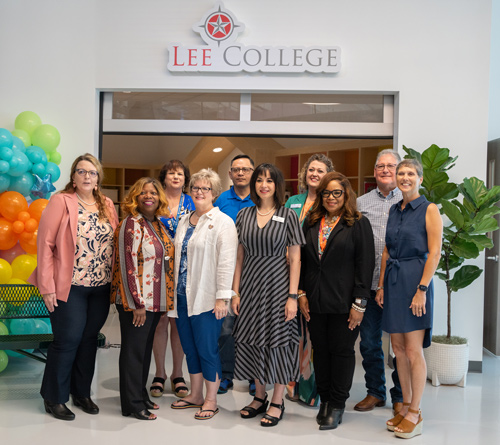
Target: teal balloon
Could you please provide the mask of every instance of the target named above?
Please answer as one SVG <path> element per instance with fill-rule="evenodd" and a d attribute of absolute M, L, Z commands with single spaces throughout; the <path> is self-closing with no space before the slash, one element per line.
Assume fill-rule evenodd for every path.
<path fill-rule="evenodd" d="M 9 359 L 5 351 L 1 350 L 0 351 L 0 372 L 4 371 L 8 365 Z"/>
<path fill-rule="evenodd" d="M 12 177 L 11 179 L 9 191 L 15 191 L 21 194 L 26 197 L 30 195 L 34 182 L 33 174 L 28 172 L 21 175 L 22 176 Z"/>
<path fill-rule="evenodd" d="M 31 170 L 32 174 L 39 175 L 37 176 L 41 177 L 45 176 L 46 172 L 45 172 L 46 170 L 45 165 L 42 163 L 36 163 L 38 164 L 34 164 Z"/>
<path fill-rule="evenodd" d="M 50 154 L 50 158 L 49 160 L 57 165 L 60 165 L 61 161 L 61 155 L 59 152 L 55 151 L 51 153 Z"/>
<path fill-rule="evenodd" d="M 51 162 L 47 162 L 46 169 L 46 174 L 50 174 L 51 176 L 51 182 L 54 183 L 60 178 L 61 173 L 59 168 L 55 163 Z"/>
<path fill-rule="evenodd" d="M 16 352 L 12 350 L 5 350 L 6 354 L 11 357 L 26 357 Z M 23 350 L 30 353 L 33 353 L 34 351 L 34 349 L 27 349 Z"/>
<path fill-rule="evenodd" d="M 0 322 L 0 335 L 8 335 L 9 333 L 9 331 L 7 327 L 4 323 Z"/>
<path fill-rule="evenodd" d="M 10 330 L 11 334 L 16 335 L 29 335 L 34 333 L 35 329 L 35 324 L 34 319 L 13 319 L 10 324 Z"/>
<path fill-rule="evenodd" d="M 49 334 L 51 330 L 51 327 L 41 319 L 35 319 L 35 334 Z"/>
<path fill-rule="evenodd" d="M 17 116 L 15 120 L 15 128 L 23 130 L 27 133 L 30 137 L 34 130 L 42 124 L 41 118 L 35 113 L 31 111 L 24 111 Z"/>
<path fill-rule="evenodd" d="M 49 333 L 52 333 L 52 326 L 50 318 L 46 317 L 48 318 L 41 318 L 40 320 L 44 321 L 49 327 Z"/>
<path fill-rule="evenodd" d="M 47 155 L 43 149 L 37 146 L 30 146 L 26 151 L 26 155 L 30 161 L 34 164 L 41 163 L 44 165 L 46 164 L 48 160 Z"/>
<path fill-rule="evenodd" d="M 11 133 L 11 132 L 4 128 L 0 128 L 0 147 L 5 147 L 12 148 L 13 142 L 13 137 Z"/>
<path fill-rule="evenodd" d="M 10 183 L 11 179 L 9 175 L 5 174 L 0 174 L 0 193 L 2 193 L 5 191 L 9 190 Z"/>
<path fill-rule="evenodd" d="M 12 130 L 11 133 L 12 135 L 17 137 L 22 140 L 26 148 L 27 147 L 31 146 L 31 138 L 29 134 L 25 131 L 20 129 L 14 129 L 16 130 Z"/>
<path fill-rule="evenodd" d="M 18 150 L 24 153 L 26 150 L 26 148 L 24 142 L 19 138 L 15 136 L 13 136 L 13 142 L 12 149 L 15 150 L 17 149 Z"/>
<path fill-rule="evenodd" d="M 9 161 L 11 160 L 14 153 L 12 149 L 8 147 L 0 147 L 0 159 L 7 161 Z"/>
<path fill-rule="evenodd" d="M 13 154 L 12 158 L 9 163 L 10 163 L 10 167 L 9 174 L 12 176 L 20 176 L 28 171 L 32 169 L 32 164 L 29 160 L 25 153 L 18 150 L 13 150 Z"/>
<path fill-rule="evenodd" d="M 3 174 L 8 172 L 10 168 L 10 164 L 6 161 L 2 160 L 0 162 L 0 174 Z"/>

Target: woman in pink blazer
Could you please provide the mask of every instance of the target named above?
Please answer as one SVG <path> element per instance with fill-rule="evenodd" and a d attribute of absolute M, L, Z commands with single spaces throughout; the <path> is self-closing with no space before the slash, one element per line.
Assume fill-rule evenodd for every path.
<path fill-rule="evenodd" d="M 94 372 L 97 347 L 97 336 L 105 321 L 109 310 L 110 285 L 112 276 L 113 233 L 119 221 L 112 201 L 103 195 L 100 187 L 103 177 L 103 170 L 99 161 L 92 155 L 87 154 L 77 157 L 72 166 L 70 180 L 64 189 L 52 197 L 42 215 L 38 231 L 38 266 L 29 281 L 37 285 L 49 311 L 55 340 L 50 346 L 41 390 L 46 412 L 61 420 L 73 420 L 76 416 L 66 405 L 71 393 L 74 405 L 89 414 L 97 414 L 100 410 L 90 397 L 90 390 Z"/>

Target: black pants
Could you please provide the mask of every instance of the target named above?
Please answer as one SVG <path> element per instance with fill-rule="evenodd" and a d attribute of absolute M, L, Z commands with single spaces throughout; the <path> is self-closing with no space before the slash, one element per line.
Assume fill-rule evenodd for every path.
<path fill-rule="evenodd" d="M 146 387 L 150 367 L 154 337 L 156 328 L 162 314 L 158 312 L 154 312 L 146 311 L 146 320 L 144 325 L 140 327 L 136 327 L 132 324 L 133 318 L 133 312 L 124 310 L 121 304 L 116 305 L 119 314 L 121 337 L 121 347 L 119 359 L 120 395 L 122 413 L 127 414 L 139 412 L 146 408 L 144 402 L 150 399 Z"/>
<path fill-rule="evenodd" d="M 53 403 L 67 403 L 70 393 L 78 397 L 91 397 L 91 385 L 94 373 L 97 348 L 97 335 L 105 322 L 109 311 L 110 284 L 102 286 L 94 287 L 72 286 L 69 295 L 67 302 L 57 301 L 58 305 L 50 315 L 51 322 L 54 336 L 54 340 L 49 347 L 47 360 L 41 388 L 41 394 L 44 399 Z"/>
<path fill-rule="evenodd" d="M 348 321 L 349 314 L 330 314 L 310 313 L 310 320 L 308 324 L 313 350 L 313 361 L 318 392 L 322 402 L 327 402 L 335 408 L 341 409 L 345 408 L 345 403 L 348 398 L 352 383 L 355 366 L 355 356 L 354 345 L 359 332 L 359 327 L 351 331 L 348 327 Z"/>

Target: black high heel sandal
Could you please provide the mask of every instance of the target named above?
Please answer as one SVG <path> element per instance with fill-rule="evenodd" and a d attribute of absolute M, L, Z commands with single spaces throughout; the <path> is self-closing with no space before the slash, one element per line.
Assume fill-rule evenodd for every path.
<path fill-rule="evenodd" d="M 283 416 L 285 409 L 284 401 L 282 399 L 282 401 L 281 405 L 270 402 L 270 406 L 277 408 L 281 410 L 280 416 L 278 417 L 272 416 L 266 413 L 262 418 L 261 421 L 261 425 L 263 427 L 271 427 L 276 426 L 283 417 Z M 262 422 L 265 419 L 269 421 L 270 422 Z"/>
<path fill-rule="evenodd" d="M 268 395 L 266 392 L 264 399 L 259 398 L 254 396 L 253 400 L 254 400 L 261 403 L 262 405 L 258 408 L 254 408 L 250 406 L 246 406 L 240 410 L 240 414 L 241 418 L 253 418 L 257 416 L 259 414 L 266 412 L 268 404 L 268 403 L 267 399 Z M 249 414 L 245 414 L 241 413 L 241 411 L 245 411 Z"/>
<path fill-rule="evenodd" d="M 150 413 L 147 409 L 145 409 L 138 412 L 132 413 L 123 413 L 121 414 L 125 417 L 132 416 L 139 420 L 156 420 L 157 418 L 154 414 Z"/>

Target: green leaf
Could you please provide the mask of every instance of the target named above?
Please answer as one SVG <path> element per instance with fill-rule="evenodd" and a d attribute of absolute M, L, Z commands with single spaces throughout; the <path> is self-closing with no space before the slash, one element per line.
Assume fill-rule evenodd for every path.
<path fill-rule="evenodd" d="M 429 170 L 424 168 L 424 175 L 422 185 L 424 187 L 430 192 L 436 188 L 443 185 L 448 183 L 449 179 L 448 175 L 446 173 L 433 170 Z"/>
<path fill-rule="evenodd" d="M 465 197 L 473 203 L 476 208 L 480 205 L 483 199 L 486 195 L 488 191 L 484 184 L 484 182 L 475 177 L 465 178 L 462 185 L 464 190 L 461 190 Z"/>
<path fill-rule="evenodd" d="M 487 218 L 481 220 L 478 224 L 474 224 L 471 226 L 472 230 L 468 232 L 469 234 L 473 235 L 478 234 L 482 234 L 498 230 L 499 227 L 496 219 L 492 217 Z"/>
<path fill-rule="evenodd" d="M 464 218 L 459 207 L 456 206 L 452 203 L 448 201 L 442 201 L 441 205 L 444 211 L 444 213 L 455 225 L 459 229 L 463 228 L 464 224 Z"/>
<path fill-rule="evenodd" d="M 443 281 L 446 281 L 446 275 L 443 273 L 437 272 L 434 274 Z"/>
<path fill-rule="evenodd" d="M 480 251 L 481 251 L 486 248 L 492 248 L 493 246 L 493 242 L 488 236 L 484 235 L 471 235 L 467 233 L 463 232 L 462 231 L 459 235 L 460 238 L 466 240 L 464 241 L 472 242 L 478 247 Z"/>
<path fill-rule="evenodd" d="M 455 166 L 455 162 L 458 158 L 458 156 L 457 156 L 453 158 L 449 157 L 447 161 L 441 166 L 441 170 L 443 171 L 447 171 L 454 167 Z"/>
<path fill-rule="evenodd" d="M 489 217 L 499 214 L 500 214 L 500 208 L 496 206 L 488 206 L 483 208 L 478 212 L 474 218 L 474 220 L 480 221 L 482 218 Z"/>
<path fill-rule="evenodd" d="M 488 190 L 488 191 L 481 201 L 480 206 L 479 206 L 481 209 L 489 207 L 493 204 L 497 204 L 499 202 L 500 198 L 500 186 L 495 186 Z"/>
<path fill-rule="evenodd" d="M 458 237 L 451 246 L 453 253 L 459 257 L 462 257 L 468 259 L 476 258 L 479 254 L 479 249 L 474 243 L 466 241 Z"/>
<path fill-rule="evenodd" d="M 449 282 L 450 287 L 453 292 L 455 292 L 468 286 L 474 281 L 481 275 L 482 271 L 479 267 L 472 265 L 465 265 L 455 272 L 454 276 Z"/>
<path fill-rule="evenodd" d="M 422 153 L 422 164 L 424 167 L 424 169 L 440 170 L 441 166 L 446 163 L 449 159 L 449 149 L 445 148 L 441 148 L 434 144 L 427 149 Z"/>
<path fill-rule="evenodd" d="M 436 187 L 431 191 L 429 200 L 434 203 L 439 204 L 443 200 L 450 200 L 458 195 L 459 191 L 457 185 L 453 183 L 447 183 Z"/>
<path fill-rule="evenodd" d="M 407 155 L 403 158 L 408 159 L 417 159 L 421 164 L 422 162 L 421 154 L 419 152 L 407 147 L 403 145 L 403 150 L 406 151 Z"/>
<path fill-rule="evenodd" d="M 462 214 L 465 222 L 469 222 L 472 216 L 465 206 L 456 199 L 453 199 L 452 202 L 455 205 L 459 208 L 460 208 Z"/>

